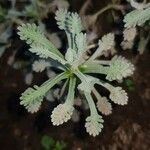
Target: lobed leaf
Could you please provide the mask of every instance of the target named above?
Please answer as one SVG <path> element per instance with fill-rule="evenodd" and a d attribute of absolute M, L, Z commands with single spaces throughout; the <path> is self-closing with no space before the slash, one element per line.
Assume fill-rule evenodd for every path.
<path fill-rule="evenodd" d="M 48 80 L 40 86 L 40 87 L 36 85 L 32 88 L 28 88 L 24 93 L 23 92 L 20 98 L 21 101 L 20 104 L 25 106 L 29 112 L 33 113 L 38 111 L 40 107 L 44 97 L 46 94 L 50 89 L 51 88 L 57 83 L 61 80 L 62 80 L 67 77 L 66 76 L 65 73 L 63 73 L 53 78 Z"/>
<path fill-rule="evenodd" d="M 41 45 L 37 44 L 32 44 L 31 48 L 28 50 L 31 51 L 33 53 L 37 53 L 35 54 L 42 58 L 53 58 L 51 59 L 56 60 L 61 63 L 64 64 L 67 62 L 62 58 L 56 54 L 50 51 L 45 47 Z"/>
<path fill-rule="evenodd" d="M 130 27 L 141 26 L 147 21 L 150 20 L 150 7 L 148 8 L 147 8 L 143 10 L 134 10 L 126 15 L 124 19 L 125 25 L 125 27 L 130 28 Z"/>
<path fill-rule="evenodd" d="M 76 48 L 77 46 L 78 56 L 79 56 L 84 52 L 87 50 L 87 39 L 86 34 L 80 33 L 76 35 L 75 40 Z"/>
<path fill-rule="evenodd" d="M 23 24 L 20 26 L 18 28 L 19 31 L 18 34 L 19 35 L 21 40 L 25 40 L 27 44 L 32 45 L 30 46 L 38 44 L 40 46 L 44 47 L 44 48 L 49 50 L 49 51 L 54 53 L 63 58 L 63 56 L 51 42 L 46 38 L 44 34 L 40 29 L 39 27 L 34 24 L 32 24 L 26 23 L 28 24 Z"/>

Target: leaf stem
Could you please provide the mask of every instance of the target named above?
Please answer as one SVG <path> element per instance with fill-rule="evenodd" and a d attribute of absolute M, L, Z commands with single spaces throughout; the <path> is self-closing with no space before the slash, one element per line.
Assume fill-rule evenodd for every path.
<path fill-rule="evenodd" d="M 93 116 L 93 117 L 97 115 L 98 113 L 96 108 L 95 105 L 94 101 L 90 93 L 84 92 L 86 98 L 90 109 L 91 116 Z"/>
<path fill-rule="evenodd" d="M 70 79 L 69 86 L 69 90 L 65 104 L 66 103 L 70 105 L 73 105 L 74 97 L 75 93 L 76 79 L 75 77 L 71 76 Z"/>

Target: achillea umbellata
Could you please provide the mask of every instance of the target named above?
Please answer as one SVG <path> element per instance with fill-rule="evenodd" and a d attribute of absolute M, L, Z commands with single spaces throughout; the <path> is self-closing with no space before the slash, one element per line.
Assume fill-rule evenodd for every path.
<path fill-rule="evenodd" d="M 94 136 L 98 135 L 101 131 L 103 127 L 103 121 L 102 117 L 98 112 L 94 101 L 92 96 L 92 92 L 98 100 L 97 104 L 98 110 L 102 112 L 102 114 L 109 115 L 112 111 L 112 107 L 110 102 L 106 97 L 102 97 L 95 87 L 93 87 L 97 84 L 102 86 L 111 92 L 109 97 L 113 102 L 118 104 L 123 105 L 127 104 L 128 99 L 127 94 L 121 87 L 115 87 L 105 81 L 98 78 L 92 76 L 92 74 L 103 74 L 106 76 L 106 80 L 111 81 L 117 80 L 117 81 L 129 76 L 134 72 L 134 67 L 129 61 L 124 58 L 120 56 L 116 56 L 111 60 L 98 60 L 97 57 L 101 56 L 102 53 L 114 47 L 114 35 L 111 33 L 104 35 L 100 41 L 99 39 L 98 47 L 92 56 L 88 57 L 85 57 L 87 50 L 94 47 L 92 45 L 88 45 L 86 33 L 82 33 L 83 28 L 82 25 L 81 20 L 77 13 L 71 13 L 64 9 L 61 9 L 56 12 L 56 17 L 58 27 L 66 32 L 68 41 L 68 47 L 64 57 L 58 50 L 45 36 L 39 29 L 35 24 L 24 24 L 18 27 L 20 38 L 28 43 L 32 47 L 28 50 L 36 54 L 43 59 L 46 59 L 46 61 L 35 62 L 33 66 L 34 70 L 39 72 L 43 71 L 46 67 L 55 67 L 63 72 L 51 78 L 45 82 L 40 86 L 35 85 L 33 88 L 29 88 L 24 92 L 20 98 L 21 100 L 21 105 L 25 106 L 29 112 L 33 113 L 39 110 L 44 98 L 52 87 L 56 84 L 62 80 L 66 80 L 70 82 L 65 82 L 65 84 L 69 84 L 68 88 L 68 92 L 66 100 L 63 104 L 59 104 L 53 111 L 51 117 L 52 124 L 57 126 L 66 122 L 70 119 L 73 113 L 74 109 L 75 91 L 80 90 L 84 94 L 90 109 L 90 114 L 87 118 L 85 124 L 86 130 L 90 135 Z M 55 65 L 51 64 L 51 60 L 56 61 Z M 78 79 L 81 82 L 77 82 Z M 40 67 L 41 62 L 41 69 Z"/>

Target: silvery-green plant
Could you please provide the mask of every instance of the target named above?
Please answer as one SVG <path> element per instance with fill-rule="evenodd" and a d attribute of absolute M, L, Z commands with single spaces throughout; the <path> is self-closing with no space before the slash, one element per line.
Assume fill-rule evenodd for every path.
<path fill-rule="evenodd" d="M 150 3 L 144 4 L 146 3 L 138 3 L 134 1 L 136 0 L 127 0 L 130 2 L 131 6 L 135 8 L 136 9 L 132 11 L 126 15 L 124 19 L 125 25 L 125 27 L 130 28 L 130 27 L 141 26 L 148 21 L 150 21 Z"/>
<path fill-rule="evenodd" d="M 109 97 L 111 101 L 117 104 L 123 105 L 127 104 L 128 98 L 127 93 L 120 87 L 115 87 L 108 82 L 116 80 L 119 81 L 128 76 L 132 75 L 134 70 L 134 66 L 130 62 L 124 58 L 120 56 L 116 56 L 111 59 L 113 60 L 98 60 L 97 57 L 100 56 L 103 51 L 106 51 L 114 47 L 114 35 L 110 33 L 104 36 L 99 40 L 98 47 L 92 56 L 88 57 L 86 53 L 89 49 L 93 48 L 93 45 L 88 45 L 87 42 L 86 33 L 82 32 L 83 28 L 82 25 L 81 20 L 77 13 L 68 12 L 66 9 L 59 9 L 56 13 L 56 17 L 57 23 L 59 28 L 65 31 L 67 36 L 68 42 L 68 47 L 66 51 L 65 56 L 50 42 L 35 24 L 24 24 L 18 27 L 20 39 L 25 40 L 30 46 L 29 52 L 30 51 L 35 54 L 44 59 L 46 59 L 46 64 L 44 61 L 42 68 L 38 70 L 42 71 L 45 63 L 45 67 L 55 67 L 63 72 L 51 78 L 45 82 L 40 86 L 34 85 L 34 88 L 29 88 L 21 95 L 20 100 L 21 100 L 20 104 L 25 106 L 29 112 L 33 113 L 38 111 L 43 101 L 44 96 L 48 93 L 53 86 L 62 80 L 67 80 L 68 88 L 68 93 L 65 102 L 58 105 L 53 111 L 51 117 L 52 124 L 57 126 L 66 122 L 70 119 L 73 113 L 74 109 L 75 91 L 79 90 L 84 94 L 90 109 L 90 115 L 87 117 L 85 125 L 86 129 L 89 134 L 94 136 L 98 135 L 101 131 L 103 127 L 103 120 L 101 115 L 97 111 L 95 103 L 93 99 L 92 92 L 98 100 L 97 105 L 98 109 L 104 114 L 110 114 L 112 107 L 110 102 L 106 97 L 102 97 L 95 87 L 96 84 L 102 86 L 107 89 L 110 93 Z M 102 74 L 106 75 L 107 82 L 100 79 L 91 75 L 93 74 Z M 56 62 L 57 65 L 52 66 L 51 59 Z M 80 80 L 79 85 L 77 80 Z M 49 64 L 47 63 L 49 60 Z"/>
<path fill-rule="evenodd" d="M 125 29 L 123 35 L 124 33 L 124 42 L 123 40 L 122 45 L 123 49 L 131 49 L 133 47 L 136 36 L 138 32 L 137 33 L 136 27 L 140 27 L 139 30 L 139 37 L 138 50 L 140 54 L 143 54 L 144 50 L 145 50 L 147 45 L 150 40 L 150 34 L 149 30 L 150 24 L 150 3 L 144 3 L 147 1 L 140 2 L 142 3 L 137 2 L 134 0 L 126 0 L 129 1 L 131 5 L 134 9 L 134 10 L 130 12 L 126 15 L 125 15 L 124 19 L 125 25 Z M 146 36 L 145 33 L 148 33 Z"/>

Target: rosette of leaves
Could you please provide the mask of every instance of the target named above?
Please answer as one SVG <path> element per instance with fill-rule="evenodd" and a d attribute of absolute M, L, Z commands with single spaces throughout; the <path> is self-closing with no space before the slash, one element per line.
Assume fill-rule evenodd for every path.
<path fill-rule="evenodd" d="M 45 67 L 55 67 L 61 71 L 61 73 L 50 79 L 45 82 L 40 86 L 35 85 L 33 88 L 29 88 L 24 92 L 20 98 L 21 100 L 21 104 L 25 106 L 29 112 L 33 113 L 37 111 L 40 107 L 43 101 L 44 96 L 46 95 L 53 86 L 62 80 L 68 80 L 64 84 L 68 84 L 68 91 L 66 87 L 66 89 L 68 92 L 65 102 L 58 105 L 53 111 L 51 117 L 52 124 L 57 126 L 66 122 L 70 119 L 73 113 L 74 109 L 75 92 L 82 91 L 89 106 L 90 111 L 90 115 L 87 117 L 85 126 L 87 131 L 90 135 L 94 136 L 98 135 L 101 131 L 103 127 L 103 121 L 102 117 L 98 112 L 94 101 L 92 95 L 93 92 L 95 96 L 100 102 L 98 104 L 99 110 L 104 114 L 110 114 L 112 109 L 111 104 L 107 98 L 101 97 L 97 90 L 94 86 L 97 84 L 102 86 L 111 92 L 109 97 L 113 102 L 118 104 L 123 105 L 127 104 L 128 99 L 127 94 L 121 87 L 115 87 L 108 83 L 98 78 L 93 77 L 93 74 L 102 74 L 106 75 L 106 80 L 111 81 L 117 80 L 121 80 L 126 77 L 132 75 L 134 70 L 134 66 L 130 62 L 124 58 L 120 56 L 116 56 L 111 60 L 98 60 L 97 57 L 101 55 L 102 52 L 107 50 L 114 46 L 114 38 L 109 37 L 113 37 L 111 33 L 103 37 L 99 41 L 98 47 L 95 52 L 91 57 L 85 57 L 86 53 L 92 46 L 87 44 L 87 37 L 86 33 L 83 33 L 82 30 L 83 29 L 80 17 L 77 13 L 69 12 L 65 9 L 59 9 L 56 13 L 56 17 L 58 27 L 66 32 L 68 41 L 68 46 L 65 55 L 62 55 L 61 53 L 46 37 L 35 24 L 24 24 L 18 27 L 20 38 L 26 41 L 30 46 L 29 51 L 48 61 L 51 59 L 57 63 L 54 65 L 46 63 Z M 42 67 L 39 71 L 44 70 L 44 64 Z M 103 106 L 106 108 L 100 110 Z M 79 80 L 79 82 L 76 81 Z"/>

